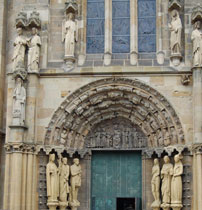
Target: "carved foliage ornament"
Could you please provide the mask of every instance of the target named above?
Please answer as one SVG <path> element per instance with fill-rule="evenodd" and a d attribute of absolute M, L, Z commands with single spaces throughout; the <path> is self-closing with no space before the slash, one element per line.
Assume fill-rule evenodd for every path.
<path fill-rule="evenodd" d="M 192 13 L 192 17 L 191 15 L 192 20 L 192 24 L 193 24 L 197 21 L 202 21 L 202 6 L 199 4 L 193 8 Z"/>
<path fill-rule="evenodd" d="M 58 110 L 54 114 L 46 132 L 45 141 L 45 145 L 53 145 L 67 147 L 67 144 L 72 149 L 80 151 L 81 150 L 86 149 L 86 137 L 93 127 L 105 120 L 121 117 L 129 120 L 132 124 L 136 124 L 143 132 L 147 139 L 147 145 L 152 148 L 157 147 L 163 147 L 171 145 L 180 144 L 184 144 L 184 136 L 180 121 L 171 105 L 169 103 L 162 95 L 152 88 L 137 80 L 124 79 L 120 78 L 111 78 L 97 81 L 87 85 L 72 94 L 63 102 Z"/>

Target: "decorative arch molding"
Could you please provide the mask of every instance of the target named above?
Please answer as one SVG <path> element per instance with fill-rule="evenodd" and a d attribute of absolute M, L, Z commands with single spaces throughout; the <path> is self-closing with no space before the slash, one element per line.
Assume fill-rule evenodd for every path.
<path fill-rule="evenodd" d="M 128 120 L 135 126 L 141 129 L 147 139 L 147 151 L 151 154 L 156 151 L 154 150 L 163 151 L 165 147 L 169 147 L 175 145 L 181 148 L 184 143 L 184 133 L 179 118 L 171 105 L 166 98 L 153 88 L 136 79 L 118 78 L 115 77 L 98 80 L 82 87 L 67 97 L 53 115 L 46 132 L 44 144 L 39 148 L 44 148 L 47 152 L 53 149 L 57 150 L 61 152 L 64 150 L 71 155 L 77 152 L 81 155 L 85 155 L 87 153 L 91 153 L 91 148 L 86 147 L 86 139 L 93 127 L 106 120 L 117 118 L 123 118 Z"/>

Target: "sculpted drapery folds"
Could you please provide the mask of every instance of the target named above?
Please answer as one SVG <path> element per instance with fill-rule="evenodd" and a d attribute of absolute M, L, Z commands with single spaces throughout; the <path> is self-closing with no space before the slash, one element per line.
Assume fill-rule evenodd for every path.
<path fill-rule="evenodd" d="M 162 184 L 161 188 L 162 196 L 162 201 L 163 205 L 168 205 L 170 204 L 171 194 L 171 178 L 173 174 L 173 166 L 170 162 L 170 160 L 168 156 L 165 156 L 164 159 L 164 164 L 161 171 Z"/>
<path fill-rule="evenodd" d="M 32 28 L 32 32 L 33 36 L 31 38 L 27 39 L 27 45 L 29 46 L 28 59 L 28 71 L 39 71 L 39 65 L 40 51 L 41 43 L 41 39 L 37 33 L 37 29 L 36 28 Z"/>
<path fill-rule="evenodd" d="M 80 202 L 78 200 L 78 191 L 81 186 L 81 167 L 79 163 L 79 159 L 78 158 L 74 158 L 76 159 L 73 159 L 73 164 L 70 168 L 71 177 L 70 181 L 71 185 L 71 197 L 70 201 L 72 206 L 79 206 L 80 204 Z"/>
<path fill-rule="evenodd" d="M 151 183 L 153 196 L 154 198 L 154 202 L 152 203 L 152 207 L 159 207 L 160 205 L 160 170 L 159 161 L 156 157 L 156 159 L 154 159 L 154 165 L 152 169 L 152 178 Z"/>
<path fill-rule="evenodd" d="M 69 13 L 66 20 L 63 21 L 62 32 L 62 41 L 65 42 L 65 57 L 74 57 L 75 47 L 75 43 L 78 39 L 77 38 L 78 35 L 77 31 L 77 27 L 76 23 L 74 19 L 74 15 L 73 13 Z"/>
<path fill-rule="evenodd" d="M 57 202 L 58 202 L 59 192 L 59 176 L 58 172 L 59 172 L 57 167 L 55 163 L 54 164 L 55 158 L 55 154 L 50 154 L 49 157 L 49 163 L 47 164 L 46 173 L 47 185 L 47 189 L 48 203 Z"/>
<path fill-rule="evenodd" d="M 16 80 L 16 86 L 14 90 L 13 97 L 13 119 L 18 119 L 13 121 L 14 124 L 24 125 L 25 121 L 25 111 L 26 95 L 26 91 L 24 87 L 23 86 L 23 82 L 21 78 L 19 76 Z"/>
<path fill-rule="evenodd" d="M 171 183 L 171 204 L 182 204 L 182 178 L 181 178 L 183 171 L 183 165 L 181 161 L 181 157 L 182 158 L 179 154 L 177 156 L 176 154 L 174 158 L 175 162 L 173 173 L 173 175 Z"/>
<path fill-rule="evenodd" d="M 191 39 L 193 43 L 193 66 L 200 67 L 202 67 L 202 36 L 201 23 L 200 21 L 196 21 L 194 26 L 195 28 L 193 32 L 192 31 Z"/>
<path fill-rule="evenodd" d="M 67 158 L 64 158 L 60 157 L 59 162 L 59 200 L 62 202 L 67 202 L 67 196 L 69 192 L 69 172 L 70 174 L 69 165 L 67 163 Z"/>
<path fill-rule="evenodd" d="M 170 39 L 171 55 L 176 54 L 181 54 L 181 36 L 182 28 L 182 24 L 181 20 L 179 16 L 179 12 L 177 10 L 173 10 L 171 14 L 171 18 L 172 18 L 170 25 L 169 23 L 169 28 L 171 32 Z"/>
<path fill-rule="evenodd" d="M 15 40 L 14 43 L 14 50 L 12 59 L 13 63 L 13 71 L 17 70 L 15 69 L 19 67 L 24 67 L 25 54 L 26 46 L 27 43 L 25 37 L 23 36 L 23 32 L 22 28 L 17 28 L 17 31 L 18 35 Z"/>

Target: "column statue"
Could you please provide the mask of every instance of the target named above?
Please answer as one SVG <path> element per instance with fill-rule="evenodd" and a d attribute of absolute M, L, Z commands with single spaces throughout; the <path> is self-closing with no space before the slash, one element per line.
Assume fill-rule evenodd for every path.
<path fill-rule="evenodd" d="M 161 185 L 162 199 L 162 207 L 165 207 L 170 206 L 171 196 L 171 178 L 173 174 L 173 166 L 170 162 L 170 160 L 168 156 L 165 156 L 164 159 L 164 164 L 161 171 L 162 187 Z"/>
<path fill-rule="evenodd" d="M 13 63 L 13 71 L 17 70 L 15 69 L 18 68 L 24 68 L 25 53 L 26 47 L 27 42 L 26 41 L 25 37 L 23 35 L 23 29 L 21 28 L 17 28 L 17 31 L 18 35 L 15 40 L 14 43 L 14 50 L 12 59 Z"/>
<path fill-rule="evenodd" d="M 80 206 L 80 202 L 78 200 L 78 191 L 81 186 L 81 171 L 82 173 L 81 167 L 79 163 L 79 159 L 78 158 L 74 158 L 76 159 L 73 159 L 73 164 L 70 168 L 71 177 L 70 181 L 71 185 L 71 206 L 75 207 L 76 206 Z"/>
<path fill-rule="evenodd" d="M 26 91 L 24 87 L 23 86 L 23 80 L 19 77 L 17 77 L 16 82 L 16 86 L 14 90 L 13 97 L 13 124 L 22 125 L 26 124 L 25 123 L 25 113 L 26 95 Z"/>
<path fill-rule="evenodd" d="M 31 38 L 27 39 L 27 44 L 29 48 L 28 55 L 28 71 L 34 71 L 38 72 L 39 71 L 39 67 L 40 51 L 41 43 L 41 39 L 37 33 L 38 33 L 38 30 L 34 27 L 33 26 L 32 31 L 33 36 Z"/>
<path fill-rule="evenodd" d="M 202 67 L 202 36 L 201 23 L 200 21 L 196 21 L 194 25 L 195 28 L 193 32 L 192 31 L 191 39 L 193 43 L 193 66 L 198 67 Z"/>
<path fill-rule="evenodd" d="M 46 171 L 47 190 L 48 202 L 48 204 L 53 203 L 58 203 L 59 191 L 59 181 L 58 172 L 59 172 L 57 167 L 55 163 L 54 164 L 55 158 L 55 154 L 50 154 L 49 157 L 49 163 L 47 164 Z"/>
<path fill-rule="evenodd" d="M 179 210 L 180 206 L 182 209 L 182 178 L 181 178 L 183 171 L 183 165 L 181 161 L 182 157 L 178 154 L 174 157 L 175 164 L 174 167 L 172 180 L 171 183 L 171 206 L 174 207 L 178 207 Z"/>
<path fill-rule="evenodd" d="M 151 206 L 155 208 L 160 207 L 160 179 L 160 170 L 159 161 L 156 157 L 154 160 L 154 165 L 152 169 L 152 178 L 151 183 L 152 191 L 154 199 L 154 201 Z"/>
<path fill-rule="evenodd" d="M 77 37 L 78 35 L 76 22 L 75 22 L 73 13 L 69 13 L 66 20 L 63 21 L 62 32 L 62 41 L 65 42 L 65 57 L 74 57 L 75 47 L 75 43 L 78 39 Z"/>
<path fill-rule="evenodd" d="M 169 23 L 169 28 L 171 32 L 170 39 L 171 55 L 176 54 L 181 55 L 181 39 L 182 25 L 181 20 L 179 16 L 179 12 L 177 10 L 173 10 L 171 13 L 171 20 L 172 18 L 170 25 Z"/>

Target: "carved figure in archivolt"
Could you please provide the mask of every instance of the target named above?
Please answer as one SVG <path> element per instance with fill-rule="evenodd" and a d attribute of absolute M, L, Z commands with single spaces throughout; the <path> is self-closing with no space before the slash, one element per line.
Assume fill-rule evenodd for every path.
<path fill-rule="evenodd" d="M 79 189 L 81 186 L 81 175 L 82 171 L 81 168 L 78 157 L 73 159 L 73 164 L 70 168 L 71 177 L 70 180 L 71 188 L 70 205 L 73 206 L 79 206 L 80 204 L 80 202 L 78 200 L 78 193 Z"/>
<path fill-rule="evenodd" d="M 62 202 L 67 202 L 67 197 L 69 193 L 69 181 L 70 169 L 68 163 L 67 165 L 68 159 L 65 157 L 60 157 L 59 160 L 59 200 Z"/>
<path fill-rule="evenodd" d="M 192 31 L 191 39 L 193 43 L 193 65 L 197 67 L 201 67 L 202 65 L 202 36 L 201 23 L 200 21 L 196 21 L 194 27 L 195 25 L 195 28 L 193 32 Z"/>
<path fill-rule="evenodd" d="M 14 71 L 18 68 L 24 68 L 25 53 L 26 47 L 26 43 L 27 45 L 26 39 L 23 35 L 23 29 L 21 28 L 17 28 L 17 31 L 18 35 L 15 40 L 14 43 L 14 48 L 12 60 L 13 62 L 13 71 Z"/>
<path fill-rule="evenodd" d="M 77 35 L 78 37 L 77 25 L 75 20 L 74 19 L 74 15 L 73 13 L 69 13 L 67 16 L 67 20 L 65 20 L 63 21 L 62 32 L 62 41 L 65 42 L 65 57 L 74 57 L 75 47 L 75 42 L 78 40 Z"/>
<path fill-rule="evenodd" d="M 182 157 L 181 155 L 177 154 L 174 158 L 175 163 L 174 167 L 172 180 L 171 183 L 171 204 L 177 205 L 181 205 L 182 203 L 182 177 L 181 177 L 183 173 L 183 165 L 181 161 Z"/>
<path fill-rule="evenodd" d="M 38 31 L 37 29 L 33 27 L 32 30 L 32 32 L 33 36 L 31 38 L 27 39 L 27 44 L 29 48 L 28 57 L 28 70 L 31 71 L 39 71 L 39 62 L 40 54 L 41 40 L 40 36 L 36 33 L 38 33 Z"/>
<path fill-rule="evenodd" d="M 26 91 L 24 87 L 23 86 L 23 81 L 19 76 L 16 80 L 16 86 L 14 90 L 13 97 L 13 123 L 15 124 L 24 125 L 25 121 L 25 113 L 26 95 Z"/>
<path fill-rule="evenodd" d="M 152 178 L 151 182 L 153 197 L 154 197 L 154 201 L 151 206 L 154 207 L 160 207 L 160 170 L 159 161 L 156 157 L 154 160 L 154 165 L 152 169 Z"/>
<path fill-rule="evenodd" d="M 171 32 L 170 39 L 171 54 L 173 55 L 174 54 L 181 54 L 181 36 L 182 28 L 182 24 L 181 20 L 179 16 L 179 12 L 178 11 L 174 9 L 171 13 L 171 23 L 169 24 L 169 28 Z"/>
<path fill-rule="evenodd" d="M 164 159 L 164 164 L 161 171 L 162 187 L 161 185 L 162 199 L 163 206 L 170 205 L 171 195 L 171 178 L 173 174 L 173 166 L 170 162 L 170 160 L 168 156 L 165 156 Z"/>
<path fill-rule="evenodd" d="M 55 158 L 55 154 L 50 154 L 49 157 L 49 161 L 46 168 L 46 175 L 47 187 L 47 191 L 48 203 L 53 203 L 58 202 L 59 192 L 59 172 L 57 167 L 55 163 L 54 164 Z"/>
<path fill-rule="evenodd" d="M 62 133 L 61 131 L 60 142 L 63 146 L 64 145 L 66 144 L 68 135 L 67 129 L 63 128 Z"/>

